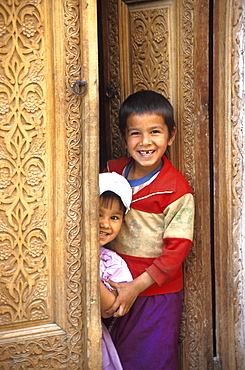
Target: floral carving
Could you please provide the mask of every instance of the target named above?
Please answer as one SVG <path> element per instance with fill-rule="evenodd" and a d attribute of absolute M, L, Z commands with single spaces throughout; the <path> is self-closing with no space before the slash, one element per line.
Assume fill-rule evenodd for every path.
<path fill-rule="evenodd" d="M 51 160 L 47 155 L 46 111 L 47 87 L 46 51 L 47 45 L 45 35 L 48 31 L 44 22 L 46 8 L 49 3 L 42 0 L 7 1 L 0 5 L 0 35 L 1 39 L 0 72 L 1 91 L 0 96 L 0 158 L 2 159 L 0 171 L 0 325 L 8 325 L 12 328 L 38 324 L 52 322 L 53 316 L 50 311 L 54 294 L 51 290 L 50 273 L 52 263 L 49 259 L 52 246 L 49 239 L 51 224 L 47 222 L 49 210 L 52 206 L 53 199 L 47 198 L 46 186 L 50 176 L 47 170 L 47 161 Z M 81 77 L 80 42 L 81 10 L 77 1 L 65 0 L 59 4 L 63 7 L 64 25 L 64 62 L 66 66 L 66 79 L 64 121 L 67 131 L 66 143 L 67 155 L 65 165 L 67 165 L 67 207 L 65 217 L 66 240 L 67 244 L 64 248 L 66 252 L 67 265 L 64 272 L 65 280 L 67 316 L 65 334 L 54 334 L 46 339 L 21 340 L 14 343 L 0 345 L 1 364 L 5 369 L 50 368 L 64 369 L 71 368 L 80 368 L 84 358 L 82 336 L 83 325 L 82 314 L 81 228 L 81 154 L 79 150 L 81 146 L 81 99 L 72 92 L 71 85 Z"/>
<path fill-rule="evenodd" d="M 37 237 L 34 237 L 30 239 L 29 252 L 29 253 L 33 258 L 38 257 L 43 253 L 44 243 L 42 239 Z"/>
<path fill-rule="evenodd" d="M 3 189 L 9 186 L 11 182 L 10 171 L 11 170 L 7 167 L 3 167 L 1 168 L 0 166 L 0 189 Z"/>
<path fill-rule="evenodd" d="M 24 21 L 22 25 L 22 32 L 25 36 L 30 37 L 34 36 L 36 32 L 36 24 L 35 19 L 34 17 L 30 15 L 26 15 L 24 19 Z"/>
<path fill-rule="evenodd" d="M 4 291 L 4 289 L 1 283 L 0 285 L 0 304 L 1 306 L 7 304 L 8 300 L 6 295 Z M 1 320 L 0 322 L 1 324 Z"/>
<path fill-rule="evenodd" d="M 0 168 L 0 205 L 1 223 L 3 232 L 0 236 L 0 261 L 6 261 L 0 265 L 1 269 L 2 294 L 5 304 L 4 310 L 0 310 L 0 322 L 16 324 L 24 321 L 33 320 L 33 312 L 35 312 L 35 318 L 40 319 L 49 317 L 47 298 L 49 287 L 46 283 L 45 297 L 35 298 L 35 291 L 41 280 L 41 274 L 47 275 L 46 251 L 48 243 L 47 238 L 47 209 L 42 215 L 42 220 L 36 220 L 41 214 L 39 209 L 43 209 L 47 201 L 44 190 L 44 177 L 46 172 L 45 155 L 46 150 L 45 137 L 45 129 L 42 105 L 44 100 L 43 86 L 39 83 L 43 80 L 43 49 L 44 45 L 41 39 L 42 27 L 40 9 L 35 7 L 34 3 L 22 2 L 20 7 L 18 2 L 6 2 L 4 6 L 0 6 L 0 30 L 1 44 L 0 65 L 1 77 L 0 110 L 1 125 L 0 130 L 0 156 L 2 160 Z M 30 83 L 29 74 L 37 78 Z M 37 145 L 43 149 L 36 151 Z M 39 226 L 38 232 L 35 223 Z"/>
<path fill-rule="evenodd" d="M 139 27 L 135 30 L 134 39 L 136 44 L 140 46 L 144 43 L 146 38 L 143 27 Z"/>
<path fill-rule="evenodd" d="M 0 92 L 0 115 L 3 115 L 8 112 L 10 108 L 9 105 L 7 95 L 2 93 L 2 95 Z"/>
<path fill-rule="evenodd" d="M 157 43 L 161 43 L 164 39 L 164 33 L 166 32 L 163 26 L 164 25 L 157 25 L 154 33 L 153 38 Z"/>
<path fill-rule="evenodd" d="M 169 42 L 169 32 L 168 15 L 169 9 L 166 7 L 157 7 L 152 6 L 152 8 L 144 9 L 130 10 L 131 23 L 132 57 L 133 82 L 135 91 L 142 89 L 150 89 L 161 92 L 165 96 L 169 98 L 169 53 L 167 46 Z"/>
<path fill-rule="evenodd" d="M 0 37 L 1 37 L 5 34 L 7 29 L 4 18 L 2 14 L 0 14 Z"/>
<path fill-rule="evenodd" d="M 29 92 L 28 94 L 25 102 L 24 105 L 25 108 L 28 113 L 34 113 L 40 109 L 40 100 L 37 94 L 33 93 L 34 92 Z"/>
<path fill-rule="evenodd" d="M 35 186 L 39 184 L 42 180 L 43 175 L 39 167 L 34 165 L 31 165 L 28 170 L 27 177 L 26 175 L 26 180 L 27 184 L 31 186 Z"/>
<path fill-rule="evenodd" d="M 0 261 L 2 260 L 6 260 L 11 256 L 12 252 L 12 248 L 10 240 L 6 238 L 5 237 L 0 235 Z"/>

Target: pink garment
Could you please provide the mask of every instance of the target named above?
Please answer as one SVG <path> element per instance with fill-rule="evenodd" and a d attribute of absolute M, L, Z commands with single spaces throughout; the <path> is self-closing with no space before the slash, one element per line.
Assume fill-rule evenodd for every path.
<path fill-rule="evenodd" d="M 114 289 L 105 281 L 106 277 L 115 282 L 125 282 L 132 281 L 132 276 L 129 270 L 125 261 L 116 253 L 112 251 L 101 246 L 100 249 L 100 279 L 110 291 Z M 102 322 L 102 370 L 123 370 L 120 360 L 110 335 L 105 325 Z"/>

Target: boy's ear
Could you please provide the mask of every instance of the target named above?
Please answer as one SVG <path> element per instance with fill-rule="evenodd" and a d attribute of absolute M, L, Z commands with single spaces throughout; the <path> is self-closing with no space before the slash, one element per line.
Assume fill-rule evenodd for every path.
<path fill-rule="evenodd" d="M 171 133 L 170 137 L 168 141 L 168 146 L 171 146 L 174 140 L 175 140 L 176 132 L 177 134 L 177 129 L 178 128 L 174 127 Z"/>

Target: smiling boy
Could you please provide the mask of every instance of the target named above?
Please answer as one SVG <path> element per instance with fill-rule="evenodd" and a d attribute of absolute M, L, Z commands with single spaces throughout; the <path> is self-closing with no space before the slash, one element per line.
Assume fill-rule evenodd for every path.
<path fill-rule="evenodd" d="M 168 147 L 172 145 L 176 135 L 176 127 L 173 116 L 173 109 L 169 101 L 160 94 L 149 90 L 142 90 L 129 96 L 122 104 L 119 113 L 119 126 L 129 153 L 131 157 L 108 161 L 107 171 L 116 171 L 127 179 L 132 188 L 133 196 L 130 210 L 125 217 L 119 234 L 107 247 L 117 252 L 126 262 L 132 274 L 134 281 L 127 283 L 112 283 L 113 288 L 117 289 L 118 295 L 114 303 L 107 312 L 119 318 L 113 327 L 111 334 L 121 360 L 124 370 L 178 370 L 178 337 L 182 306 L 182 295 L 183 283 L 182 264 L 188 254 L 192 244 L 194 217 L 194 202 L 191 188 L 181 173 L 176 170 L 165 155 Z"/>

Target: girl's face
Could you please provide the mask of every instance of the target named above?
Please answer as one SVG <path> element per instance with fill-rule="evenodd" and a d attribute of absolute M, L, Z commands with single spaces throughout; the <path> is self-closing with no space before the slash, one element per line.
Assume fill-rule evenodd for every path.
<path fill-rule="evenodd" d="M 128 117 L 126 131 L 125 130 L 126 147 L 129 153 L 135 161 L 135 168 L 140 170 L 146 174 L 150 173 L 160 165 L 161 159 L 167 148 L 167 146 L 171 146 L 174 140 L 176 133 L 176 127 L 169 136 L 168 128 L 162 116 L 155 114 L 144 113 L 146 114 L 132 114 Z"/>
<path fill-rule="evenodd" d="M 105 205 L 100 197 L 99 219 L 100 237 L 100 246 L 103 246 L 113 240 L 118 234 L 120 230 L 123 220 L 124 216 L 124 212 L 121 208 L 119 201 L 116 199 L 114 199 L 107 204 Z"/>

